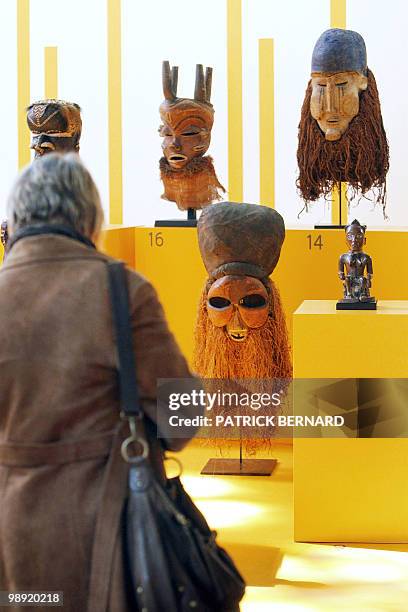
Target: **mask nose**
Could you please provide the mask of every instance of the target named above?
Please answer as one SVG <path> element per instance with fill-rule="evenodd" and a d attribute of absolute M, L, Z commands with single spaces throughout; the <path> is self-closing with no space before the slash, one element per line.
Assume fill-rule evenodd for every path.
<path fill-rule="evenodd" d="M 38 137 L 34 138 L 32 142 L 31 147 L 35 152 L 36 156 L 40 156 L 49 151 L 55 151 L 55 146 L 49 139 L 46 135 L 39 135 Z"/>
<path fill-rule="evenodd" d="M 171 140 L 171 145 L 170 145 L 174 150 L 178 151 L 181 149 L 181 145 L 180 141 L 178 137 L 173 137 L 172 142 Z"/>
<path fill-rule="evenodd" d="M 336 85 L 331 83 L 328 83 L 326 89 L 326 111 L 330 113 L 338 112 L 337 95 Z"/>
<path fill-rule="evenodd" d="M 234 311 L 232 315 L 230 320 L 227 325 L 227 333 L 230 339 L 236 342 L 245 342 L 248 334 L 248 328 L 243 321 L 241 317 L 237 306 L 234 306 Z"/>
<path fill-rule="evenodd" d="M 246 324 L 245 324 L 240 315 L 239 310 L 237 306 L 234 306 L 234 311 L 230 320 L 227 326 L 229 328 L 227 329 L 238 330 L 246 330 L 247 328 Z"/>

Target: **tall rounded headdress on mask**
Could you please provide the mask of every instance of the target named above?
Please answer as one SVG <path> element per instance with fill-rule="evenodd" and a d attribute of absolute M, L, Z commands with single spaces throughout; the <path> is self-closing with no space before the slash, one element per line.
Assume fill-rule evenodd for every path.
<path fill-rule="evenodd" d="M 282 245 L 285 237 L 285 228 L 283 219 L 277 211 L 266 206 L 226 202 L 211 206 L 203 211 L 197 225 L 199 246 L 203 261 L 210 278 L 214 280 L 226 275 L 250 276 L 260 279 L 267 278 L 274 270 L 278 262 Z"/>
<path fill-rule="evenodd" d="M 367 75 L 367 55 L 365 43 L 363 37 L 357 32 L 350 30 L 332 28 L 322 33 L 315 45 L 312 56 L 311 68 L 311 72 L 325 73 L 348 72 L 356 72 Z"/>

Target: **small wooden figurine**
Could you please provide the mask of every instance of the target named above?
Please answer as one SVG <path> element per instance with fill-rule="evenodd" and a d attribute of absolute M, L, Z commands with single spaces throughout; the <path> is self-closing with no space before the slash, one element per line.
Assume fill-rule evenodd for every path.
<path fill-rule="evenodd" d="M 373 274 L 372 258 L 362 250 L 366 242 L 365 234 L 366 226 L 360 224 L 358 220 L 353 220 L 351 224 L 347 225 L 345 229 L 347 243 L 350 249 L 348 252 L 341 255 L 339 261 L 338 274 L 344 285 L 344 296 L 336 305 L 336 310 L 376 310 L 376 299 L 370 296 L 371 281 Z"/>

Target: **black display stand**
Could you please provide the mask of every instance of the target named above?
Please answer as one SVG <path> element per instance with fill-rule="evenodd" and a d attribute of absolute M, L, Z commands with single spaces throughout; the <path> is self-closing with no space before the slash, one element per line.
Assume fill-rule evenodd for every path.
<path fill-rule="evenodd" d="M 169 220 L 155 220 L 155 227 L 197 227 L 196 209 L 189 208 L 187 211 L 187 219 Z"/>
<path fill-rule="evenodd" d="M 201 471 L 201 474 L 206 475 L 225 475 L 248 476 L 270 476 L 273 472 L 277 464 L 277 459 L 243 459 L 242 452 L 242 436 L 240 439 L 240 452 L 239 459 L 212 458 L 209 460 Z"/>
<path fill-rule="evenodd" d="M 344 229 L 346 225 L 342 224 L 342 196 L 341 183 L 340 181 L 338 185 L 339 201 L 339 224 L 337 225 L 316 225 L 315 224 L 314 229 Z"/>
<path fill-rule="evenodd" d="M 342 302 L 340 301 L 336 303 L 336 310 L 377 310 L 377 300 L 369 302 Z"/>

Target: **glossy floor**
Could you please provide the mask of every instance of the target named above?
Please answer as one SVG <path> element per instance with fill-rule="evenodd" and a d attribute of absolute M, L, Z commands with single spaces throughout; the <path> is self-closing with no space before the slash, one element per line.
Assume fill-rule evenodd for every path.
<path fill-rule="evenodd" d="M 218 531 L 220 541 L 234 557 L 248 584 L 247 594 L 242 605 L 242 612 L 336 612 L 342 610 L 349 612 L 408 612 L 408 545 L 364 545 L 340 546 L 293 543 L 292 463 L 292 446 L 280 444 L 275 447 L 273 455 L 280 461 L 272 477 L 241 477 L 201 476 L 200 471 L 208 459 L 216 455 L 213 449 L 194 442 L 179 455 L 184 465 L 183 482 L 212 527 Z M 237 456 L 237 449 L 232 449 L 228 456 Z"/>

